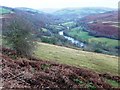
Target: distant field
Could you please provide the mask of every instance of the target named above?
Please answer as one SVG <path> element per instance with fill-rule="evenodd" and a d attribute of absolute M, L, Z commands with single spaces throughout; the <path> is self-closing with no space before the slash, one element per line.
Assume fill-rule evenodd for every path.
<path fill-rule="evenodd" d="M 64 27 L 63 26 L 55 25 L 51 25 L 48 27 L 54 31 L 52 32 L 56 32 L 56 33 L 64 29 Z"/>
<path fill-rule="evenodd" d="M 117 40 L 106 38 L 101 37 L 97 38 L 93 36 L 89 35 L 89 33 L 84 31 L 83 31 L 81 27 L 79 27 L 71 29 L 68 33 L 69 35 L 78 39 L 89 42 L 93 41 L 97 43 L 98 42 L 106 43 L 108 46 L 118 46 L 118 40 Z"/>
<path fill-rule="evenodd" d="M 3 14 L 12 13 L 12 11 L 8 9 L 2 8 L 0 8 L 0 14 Z"/>
<path fill-rule="evenodd" d="M 67 23 L 62 23 L 63 26 L 68 27 L 72 27 L 76 25 L 76 23 L 74 22 L 65 22 Z"/>
<path fill-rule="evenodd" d="M 58 46 L 42 43 L 38 43 L 39 46 L 38 47 L 35 53 L 35 56 L 44 60 L 56 61 L 57 62 L 70 65 L 80 67 L 88 68 L 98 72 L 105 73 L 110 73 L 114 75 L 118 75 L 118 57 L 114 56 L 107 55 L 94 53 L 90 52 L 80 51 L 82 50 L 76 50 L 64 47 Z"/>

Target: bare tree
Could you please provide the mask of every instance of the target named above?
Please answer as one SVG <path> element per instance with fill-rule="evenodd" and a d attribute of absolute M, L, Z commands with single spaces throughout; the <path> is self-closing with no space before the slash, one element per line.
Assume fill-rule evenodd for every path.
<path fill-rule="evenodd" d="M 9 30 L 6 35 L 6 38 L 8 42 L 12 47 L 15 51 L 16 49 L 17 54 L 19 55 L 26 56 L 28 57 L 32 55 L 33 51 L 35 48 L 35 43 L 33 41 L 33 36 L 31 32 L 32 31 L 32 27 L 30 26 L 29 21 L 28 23 L 25 19 L 19 18 L 15 18 L 11 23 L 8 28 Z"/>

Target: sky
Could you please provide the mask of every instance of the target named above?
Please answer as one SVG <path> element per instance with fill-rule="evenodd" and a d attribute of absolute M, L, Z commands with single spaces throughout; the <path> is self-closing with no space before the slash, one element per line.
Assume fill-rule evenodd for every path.
<path fill-rule="evenodd" d="M 54 8 L 52 9 L 57 8 L 68 8 L 72 7 L 70 8 L 76 7 L 74 8 L 79 7 L 105 7 L 114 8 L 118 8 L 118 3 L 120 0 L 0 0 L 0 6 L 16 7 L 25 7 L 37 9 L 50 8 Z"/>

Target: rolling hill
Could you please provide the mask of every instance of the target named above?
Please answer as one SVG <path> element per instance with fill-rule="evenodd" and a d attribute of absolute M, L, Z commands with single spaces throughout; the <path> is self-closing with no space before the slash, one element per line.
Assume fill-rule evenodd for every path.
<path fill-rule="evenodd" d="M 85 16 L 91 15 L 94 14 L 92 15 L 96 14 L 101 13 L 106 13 L 104 12 L 115 10 L 113 9 L 107 8 L 103 8 L 99 7 L 101 8 L 97 7 L 99 8 L 93 8 L 95 7 L 91 8 L 93 7 L 89 7 L 85 8 L 68 8 L 60 10 L 57 11 L 52 14 L 57 15 L 65 20 L 66 17 L 66 20 L 69 20 L 67 21 L 71 20 L 75 20 L 81 18 Z"/>
<path fill-rule="evenodd" d="M 42 11 L 30 8 L 20 7 L 18 8 L 16 8 L 16 9 L 29 12 L 32 13 L 45 13 Z"/>
<path fill-rule="evenodd" d="M 99 13 L 95 15 L 90 15 L 83 18 L 81 19 L 86 22 L 95 21 L 93 20 L 97 21 L 95 20 L 100 21 L 104 21 L 102 20 L 107 21 L 116 21 L 117 23 L 118 19 L 118 13 L 120 13 L 116 10 L 112 11 L 108 11 L 104 13 Z"/>
<path fill-rule="evenodd" d="M 57 46 L 43 43 L 39 43 L 39 45 L 35 53 L 36 53 L 35 56 L 37 56 L 37 57 L 45 60 L 56 61 L 60 63 L 66 64 L 74 66 L 88 68 L 98 72 L 105 73 L 110 73 L 114 75 L 117 75 L 118 73 L 118 57 L 114 56 L 107 55 L 103 54 L 99 54 L 90 52 L 83 51 L 81 50 L 77 50 L 69 48 L 58 46 Z M 111 63 L 108 63 L 109 62 Z"/>
<path fill-rule="evenodd" d="M 118 70 L 120 69 L 118 67 L 119 57 L 117 56 L 102 54 L 100 54 L 100 50 L 105 52 L 109 52 L 112 54 L 117 55 L 119 46 L 118 45 L 118 40 L 114 40 L 118 38 L 118 30 L 119 26 L 116 24 L 120 24 L 117 20 L 117 11 L 111 11 L 114 9 L 102 8 L 92 8 L 72 9 L 74 8 L 60 10 L 50 14 L 29 8 L 18 8 L 0 7 L 4 11 L 0 13 L 0 20 L 3 20 L 0 23 L 2 26 L 2 34 L 3 38 L 0 39 L 4 42 L 6 46 L 1 48 L 2 52 L 0 54 L 0 58 L 2 58 L 2 62 L 0 64 L 2 66 L 3 72 L 0 72 L 0 77 L 2 77 L 4 83 L 3 87 L 6 88 L 47 88 L 45 89 L 54 88 L 83 88 L 96 89 L 101 88 L 105 89 L 114 88 L 118 88 L 120 84 L 120 78 Z M 29 30 L 34 39 L 32 42 L 37 42 L 36 48 L 33 54 L 29 57 L 25 57 L 18 55 L 12 46 L 6 45 L 7 39 L 4 38 L 6 36 L 11 37 L 7 33 L 11 32 L 9 25 L 13 24 L 13 28 L 17 24 L 18 26 L 17 30 L 22 30 L 19 26 L 25 29 L 24 26 L 28 27 L 27 30 Z M 75 38 L 80 41 L 85 43 L 85 48 L 81 48 L 75 47 L 73 43 L 66 39 L 63 35 L 59 35 L 59 31 L 66 31 L 66 35 L 70 33 L 69 37 Z M 95 51 L 99 53 L 84 51 L 88 47 L 91 51 Z M 13 40 L 18 37 L 18 35 L 14 36 Z M 19 38 L 15 41 L 17 42 L 20 40 Z M 18 45 L 18 46 L 22 46 L 21 43 Z M 80 40 L 83 38 L 85 41 Z M 14 24 L 11 22 L 17 22 Z M 23 49 L 25 47 L 20 47 Z"/>
<path fill-rule="evenodd" d="M 3 6 L 0 6 L 0 15 L 3 14 L 7 14 L 14 13 L 14 10 L 11 8 Z"/>
<path fill-rule="evenodd" d="M 40 30 L 41 28 L 46 26 L 46 24 L 49 24 L 54 22 L 54 17 L 52 15 L 45 13 L 41 11 L 33 10 L 35 9 L 25 8 L 13 8 L 5 7 L 1 7 L 1 9 L 6 10 L 7 13 L 1 14 L 0 17 L 1 17 L 0 19 L 2 20 L 1 24 L 3 25 L 3 35 L 5 31 L 6 33 L 8 29 L 9 32 L 9 30 L 8 26 L 14 21 L 17 21 L 18 19 L 18 23 L 20 23 L 19 20 L 23 20 L 21 21 L 24 22 L 30 26 L 32 30 L 33 31 L 29 31 L 31 32 L 37 35 L 37 34 L 41 33 Z M 7 11 L 11 11 L 12 13 L 7 12 Z"/>
<path fill-rule="evenodd" d="M 94 36 L 102 37 L 106 37 L 116 39 L 120 39 L 119 36 L 120 36 L 119 33 L 119 28 L 118 24 L 120 23 L 118 20 L 118 15 L 119 17 L 118 12 L 119 11 L 109 11 L 111 12 L 101 13 L 103 14 L 90 15 L 83 18 L 79 20 L 78 19 L 78 23 L 82 23 L 80 22 L 84 23 L 85 27 L 87 27 L 87 28 L 86 30 L 91 34 Z"/>

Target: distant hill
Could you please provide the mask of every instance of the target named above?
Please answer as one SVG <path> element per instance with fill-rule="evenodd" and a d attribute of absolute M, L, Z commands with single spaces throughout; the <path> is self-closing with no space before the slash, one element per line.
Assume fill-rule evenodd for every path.
<path fill-rule="evenodd" d="M 9 30 L 8 26 L 12 23 L 11 22 L 17 19 L 20 19 L 25 20 L 23 22 L 29 23 L 29 27 L 30 25 L 32 29 L 33 27 L 33 31 L 31 31 L 37 34 L 41 32 L 39 31 L 40 29 L 41 28 L 46 26 L 46 24 L 49 24 L 54 22 L 54 17 L 52 15 L 45 13 L 41 11 L 36 10 L 28 8 L 12 8 L 1 6 L 3 7 L 0 7 L 2 10 L 6 10 L 6 12 L 4 14 L 0 15 L 0 19 L 4 22 L 2 22 L 3 26 L 3 33 L 7 31 L 5 30 Z"/>
<path fill-rule="evenodd" d="M 111 38 L 116 39 L 120 39 L 119 36 L 118 30 L 120 27 L 118 25 L 120 22 L 118 20 L 118 11 L 110 11 L 108 12 L 94 15 L 90 15 L 85 17 L 78 20 L 78 23 L 85 23 L 81 25 L 84 25 L 86 27 L 88 28 L 86 30 L 91 34 L 95 36 L 99 36 Z"/>
<path fill-rule="evenodd" d="M 97 8 L 93 7 L 88 8 L 90 7 L 86 8 L 70 8 L 59 10 L 55 12 L 54 11 L 54 15 L 58 15 L 63 18 L 68 18 L 68 20 L 72 20 L 77 18 L 81 18 L 85 16 L 87 16 L 93 14 L 104 13 L 109 11 L 113 11 L 115 9 L 107 8 L 103 8 L 95 7 Z"/>
<path fill-rule="evenodd" d="M 44 12 L 47 13 L 51 14 L 59 10 L 58 8 L 42 8 L 44 9 L 39 9 L 39 10 Z"/>
<path fill-rule="evenodd" d="M 16 9 L 29 12 L 30 13 L 45 13 L 42 11 L 30 8 L 20 7 L 18 8 L 16 8 Z"/>
<path fill-rule="evenodd" d="M 3 14 L 7 14 L 14 13 L 14 10 L 11 8 L 3 6 L 0 6 L 0 15 Z"/>
<path fill-rule="evenodd" d="M 119 14 L 120 12 L 119 12 L 116 10 L 114 11 L 110 11 L 103 13 L 99 13 L 95 15 L 90 15 L 85 17 L 80 20 L 82 20 L 86 22 L 93 21 L 112 21 L 117 22 L 118 20 L 118 12 Z"/>

